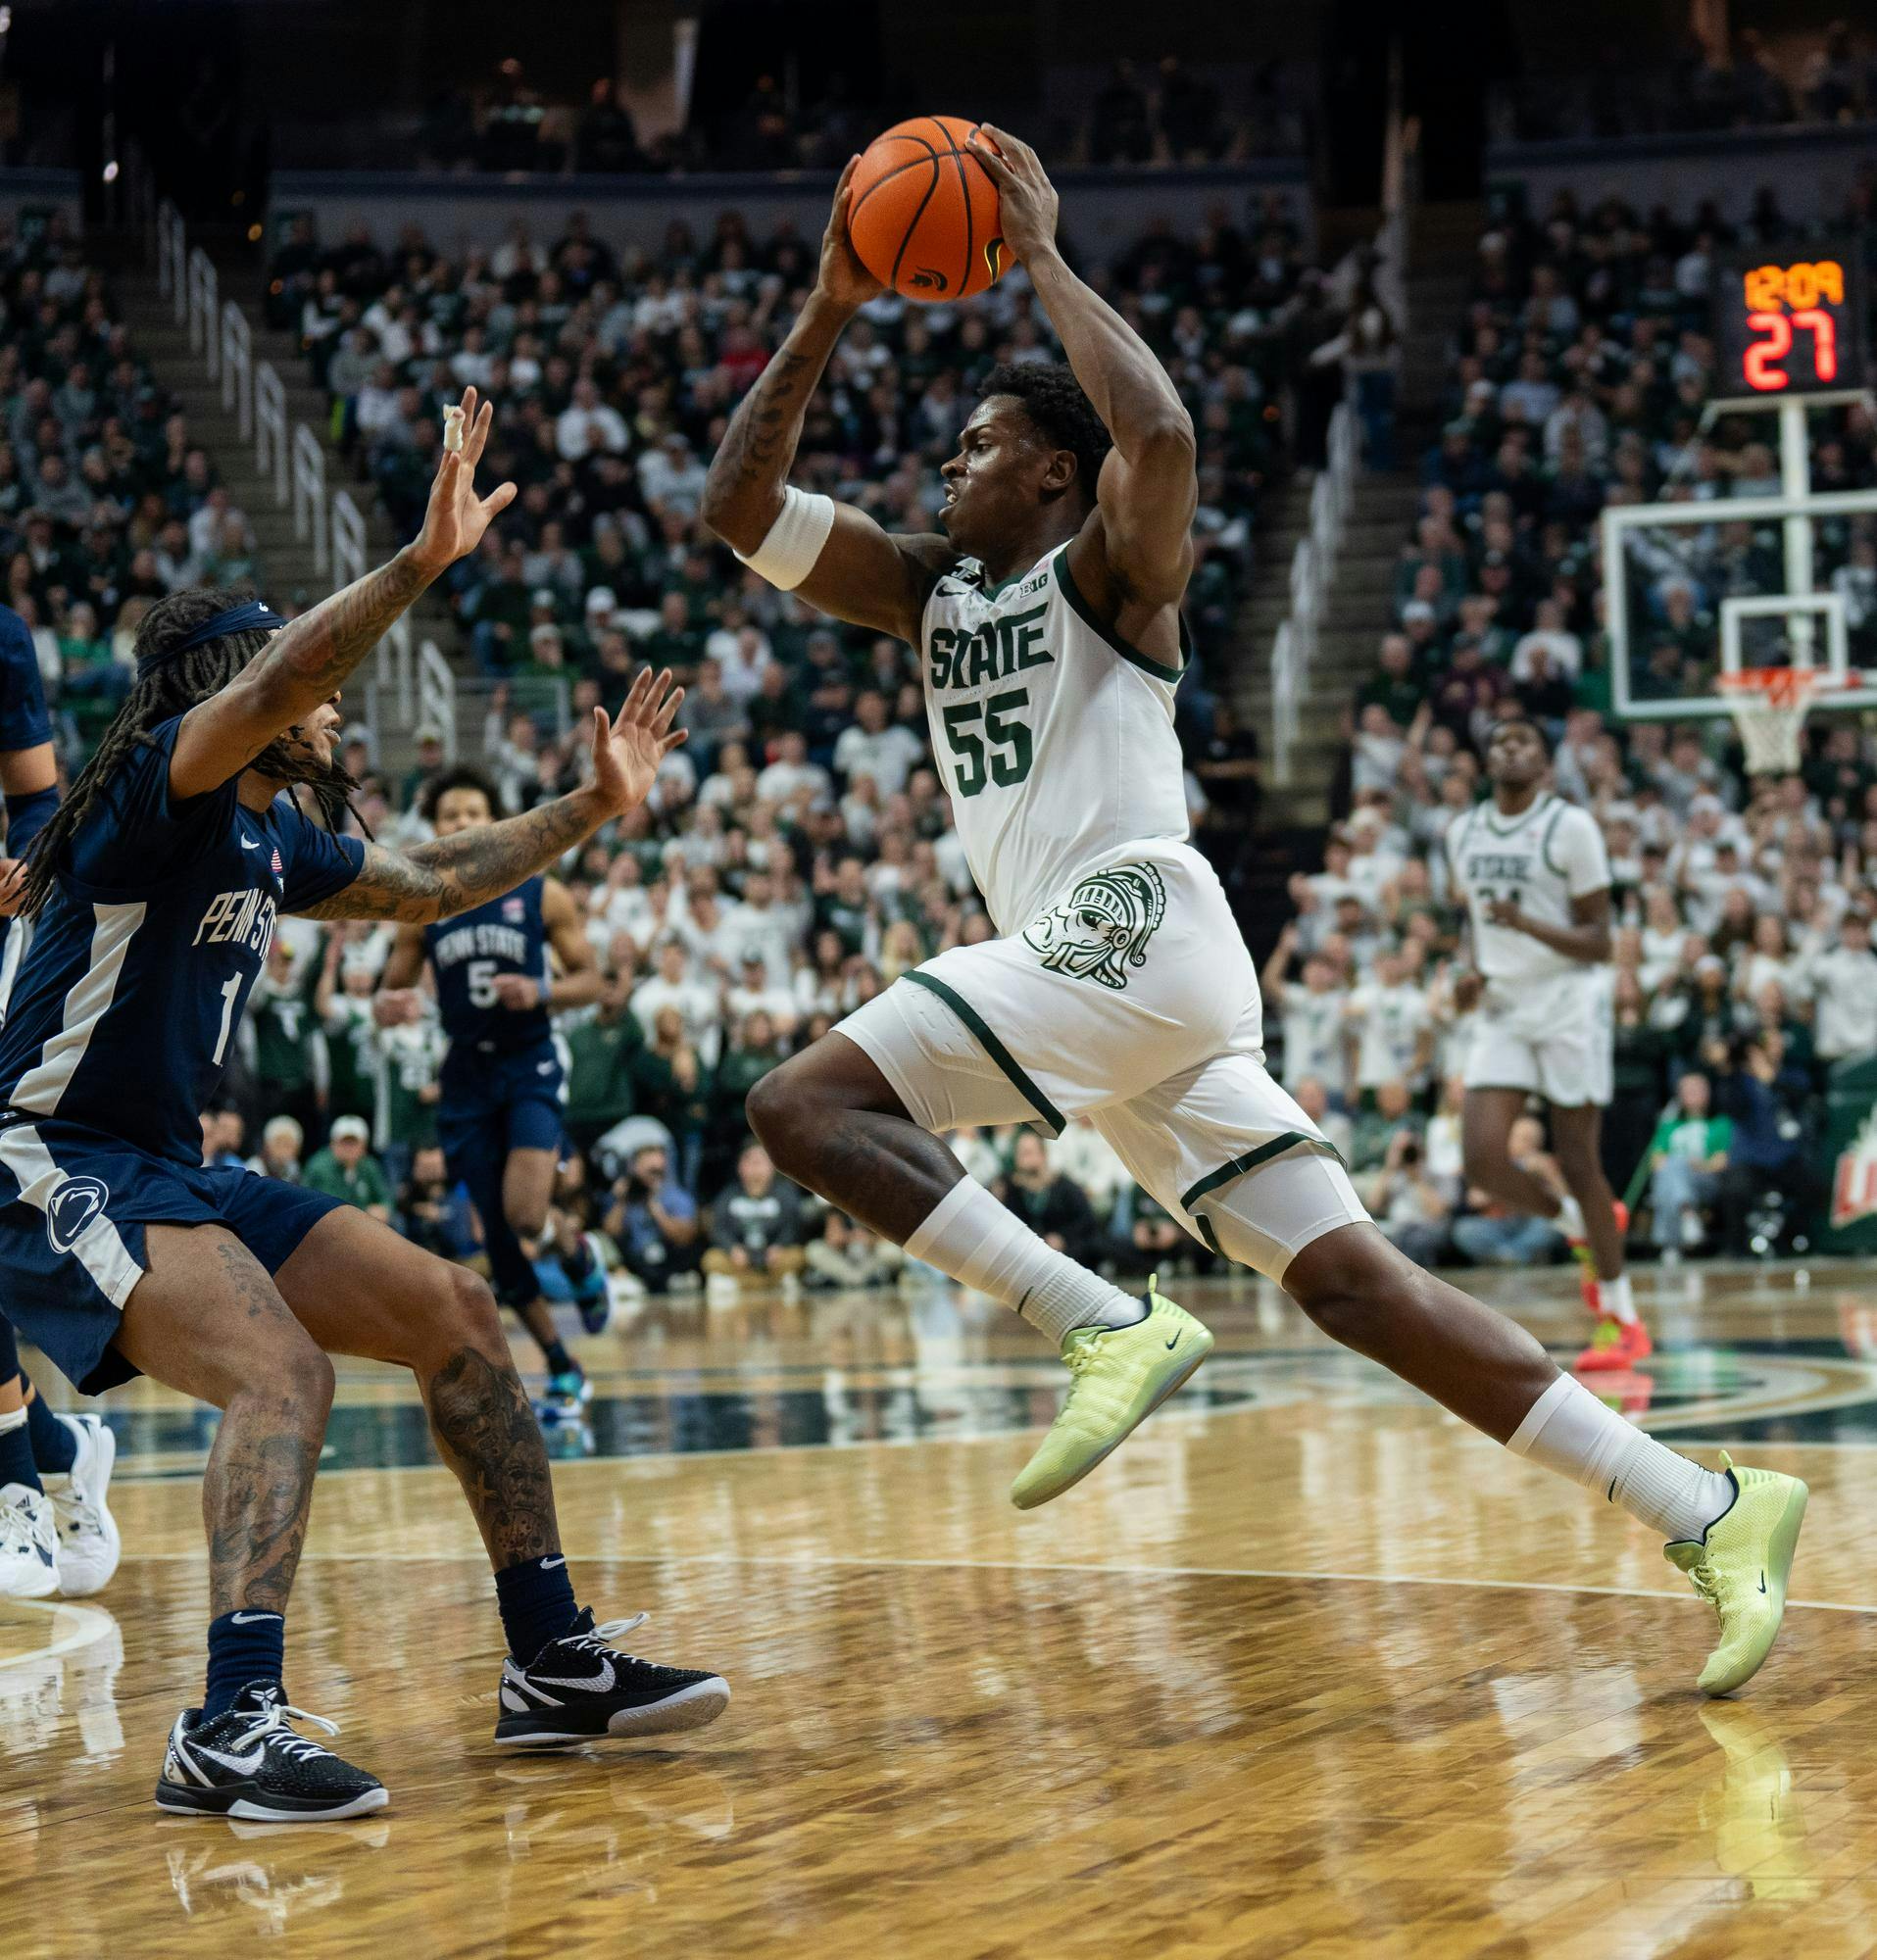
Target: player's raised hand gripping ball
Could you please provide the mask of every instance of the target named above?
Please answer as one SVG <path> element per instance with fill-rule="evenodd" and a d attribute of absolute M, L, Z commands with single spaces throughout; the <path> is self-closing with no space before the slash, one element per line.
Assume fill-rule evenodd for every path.
<path fill-rule="evenodd" d="M 903 122 L 876 138 L 850 171 L 845 218 L 854 252 L 873 277 L 911 299 L 928 302 L 953 301 L 986 290 L 1005 270 L 1006 255 L 997 185 L 967 142 L 979 126 L 956 117 L 926 116 Z"/>

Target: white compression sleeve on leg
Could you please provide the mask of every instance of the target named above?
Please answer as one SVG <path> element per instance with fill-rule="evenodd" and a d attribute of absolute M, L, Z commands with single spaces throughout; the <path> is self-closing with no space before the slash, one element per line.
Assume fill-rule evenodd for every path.
<path fill-rule="evenodd" d="M 1145 1310 L 1141 1302 L 1050 1247 L 986 1189 L 967 1176 L 959 1181 L 905 1243 L 907 1255 L 939 1267 L 962 1285 L 983 1293 L 1012 1307 L 1059 1346 L 1069 1331 L 1082 1325 L 1125 1326 L 1139 1321 Z"/>
<path fill-rule="evenodd" d="M 784 486 L 782 510 L 755 553 L 746 556 L 738 551 L 735 555 L 766 581 L 783 590 L 793 590 L 811 573 L 833 528 L 836 509 L 833 499 L 817 493 L 806 493 L 792 486 Z"/>
<path fill-rule="evenodd" d="M 1604 1495 L 1671 1540 L 1697 1540 L 1733 1502 L 1736 1488 L 1724 1473 L 1708 1470 L 1671 1450 L 1628 1422 L 1572 1377 L 1560 1374 L 1535 1402 L 1507 1446 L 1511 1451 Z"/>

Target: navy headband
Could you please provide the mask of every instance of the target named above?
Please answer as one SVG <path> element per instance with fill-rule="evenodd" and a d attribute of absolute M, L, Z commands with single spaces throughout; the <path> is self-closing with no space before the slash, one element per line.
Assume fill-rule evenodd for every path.
<path fill-rule="evenodd" d="M 230 634 L 258 630 L 272 630 L 284 627 L 288 622 L 260 600 L 249 600 L 215 614 L 180 640 L 158 651 L 143 655 L 137 662 L 137 680 L 142 681 L 183 653 Z"/>

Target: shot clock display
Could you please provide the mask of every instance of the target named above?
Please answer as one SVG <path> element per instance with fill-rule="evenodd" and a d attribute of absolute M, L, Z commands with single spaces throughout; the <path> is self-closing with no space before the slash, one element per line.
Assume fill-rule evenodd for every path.
<path fill-rule="evenodd" d="M 1715 334 L 1720 366 L 1717 395 L 1766 398 L 1864 388 L 1868 383 L 1868 321 L 1861 264 L 1856 248 L 1820 248 L 1815 256 L 1789 259 L 1735 255 L 1720 261 L 1715 273 Z"/>

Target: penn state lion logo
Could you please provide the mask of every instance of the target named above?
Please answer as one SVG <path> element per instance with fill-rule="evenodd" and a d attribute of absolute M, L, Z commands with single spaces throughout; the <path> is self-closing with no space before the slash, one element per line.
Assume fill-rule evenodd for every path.
<path fill-rule="evenodd" d="M 110 1194 L 107 1186 L 94 1176 L 68 1177 L 51 1196 L 46 1211 L 47 1236 L 53 1250 L 61 1254 L 69 1253 L 109 1200 Z"/>
<path fill-rule="evenodd" d="M 1024 942 L 1040 955 L 1045 969 L 1093 979 L 1105 987 L 1118 991 L 1127 987 L 1128 968 L 1145 964 L 1147 944 L 1164 916 L 1165 889 L 1157 868 L 1145 863 L 1115 866 L 1082 879 L 1063 903 L 1044 910 L 1023 932 Z"/>

